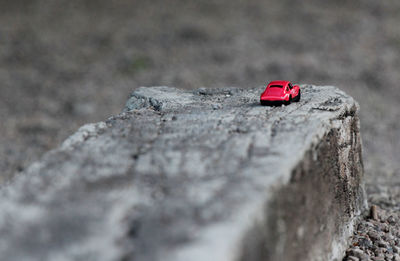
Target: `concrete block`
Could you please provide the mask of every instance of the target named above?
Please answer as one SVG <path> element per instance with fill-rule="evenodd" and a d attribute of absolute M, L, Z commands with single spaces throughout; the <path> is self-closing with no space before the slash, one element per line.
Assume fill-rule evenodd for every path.
<path fill-rule="evenodd" d="M 85 125 L 56 149 L 45 154 L 43 158 L 0 189 L 0 261 L 27 260 L 80 260 L 191 261 L 328 260 L 341 259 L 355 219 L 366 206 L 357 103 L 349 96 L 333 86 L 302 86 L 302 98 L 300 102 L 280 107 L 264 107 L 259 105 L 259 96 L 263 88 L 245 89 L 236 88 L 184 90 L 167 87 L 137 88 L 129 99 L 123 112 L 103 122 Z"/>

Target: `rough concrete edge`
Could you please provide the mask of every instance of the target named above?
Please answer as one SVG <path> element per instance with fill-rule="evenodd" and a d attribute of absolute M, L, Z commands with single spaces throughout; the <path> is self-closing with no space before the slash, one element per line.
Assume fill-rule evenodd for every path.
<path fill-rule="evenodd" d="M 18 183 L 18 179 L 22 179 L 26 176 L 21 173 L 34 173 L 39 174 L 39 171 L 43 166 L 44 159 L 51 156 L 52 154 L 60 152 L 73 150 L 76 147 L 82 145 L 86 141 L 92 138 L 95 138 L 100 135 L 109 127 L 106 121 L 101 121 L 93 123 L 88 123 L 81 126 L 61 143 L 54 148 L 46 152 L 37 160 L 31 163 L 23 172 L 15 174 L 13 179 L 9 180 L 6 182 L 0 184 L 0 190 L 4 190 L 8 187 L 15 183 Z M 122 112 L 116 116 L 118 117 L 122 117 L 127 113 Z"/>
<path fill-rule="evenodd" d="M 351 216 L 347 222 L 342 224 L 340 233 L 335 235 L 333 239 L 330 247 L 331 251 L 328 255 L 328 260 L 342 260 L 345 256 L 345 251 L 351 241 L 351 236 L 352 236 L 356 226 L 363 217 L 363 214 L 368 207 L 367 194 L 366 196 L 364 173 L 362 146 L 362 142 L 360 130 L 360 126 L 359 113 L 360 107 L 358 102 L 341 90 L 338 90 L 342 93 L 350 97 L 353 104 L 351 107 L 345 107 L 343 112 L 341 114 L 345 119 L 347 114 L 351 115 L 356 123 L 356 126 L 358 134 L 359 152 L 361 162 L 361 179 L 357 189 L 358 196 L 355 200 L 355 204 L 357 208 L 351 214 Z M 335 119 L 334 121 L 339 125 L 343 124 L 344 119 Z M 339 129 L 340 127 L 334 125 L 336 124 L 332 122 L 334 129 Z M 324 138 L 325 134 L 320 138 Z M 345 137 L 339 137 L 343 139 Z M 301 157 L 304 158 L 304 155 Z"/>
<path fill-rule="evenodd" d="M 359 197 L 355 199 L 358 208 L 352 213 L 350 218 L 347 222 L 342 225 L 341 229 L 340 234 L 335 235 L 330 247 L 331 251 L 328 255 L 328 260 L 333 260 L 337 261 L 342 260 L 345 256 L 345 251 L 351 241 L 351 236 L 352 236 L 356 226 L 363 217 L 363 214 L 366 209 L 368 209 L 368 204 L 366 192 L 365 188 L 364 169 L 363 163 L 362 142 L 360 130 L 360 124 L 359 115 L 360 107 L 359 103 L 350 96 L 343 91 L 339 90 L 343 94 L 351 98 L 353 105 L 345 108 L 341 115 L 352 114 L 357 125 L 359 149 L 360 158 L 361 162 L 361 180 L 358 187 L 358 192 L 362 195 L 358 195 Z M 341 125 L 343 122 L 342 120 L 336 119 L 337 123 Z M 340 129 L 337 125 L 335 129 Z M 343 116 L 344 118 L 347 116 Z"/>
<path fill-rule="evenodd" d="M 358 136 L 358 140 L 360 145 L 360 149 L 359 153 L 362 167 L 361 172 L 361 180 L 358 186 L 359 197 L 355 200 L 358 207 L 351 215 L 348 221 L 342 224 L 340 233 L 335 235 L 330 247 L 331 251 L 327 254 L 328 259 L 323 258 L 323 259 L 316 258 L 311 260 L 325 261 L 326 260 L 336 260 L 334 261 L 342 260 L 345 255 L 345 251 L 351 241 L 351 237 L 358 222 L 362 217 L 364 210 L 368 208 L 368 204 L 366 195 L 364 175 L 364 169 L 362 163 L 363 156 L 362 155 L 362 140 L 361 140 L 359 116 L 359 104 L 350 96 L 338 89 L 339 92 L 349 97 L 352 105 L 351 106 L 339 107 L 334 110 L 340 112 L 341 117 L 348 117 L 345 115 L 354 113 L 355 121 L 357 122 Z M 318 142 L 322 142 L 328 133 L 326 128 L 320 128 L 310 140 L 310 146 L 305 147 L 310 148 L 318 146 Z M 257 224 L 259 222 L 263 222 L 269 218 L 262 213 L 253 213 L 253 217 L 258 217 L 253 219 L 253 224 Z M 280 182 L 281 186 L 287 186 L 289 183 L 289 179 L 292 175 L 293 168 L 288 174 L 283 176 Z M 308 149 L 302 151 L 301 157 L 296 158 L 298 159 L 294 165 L 301 164 L 304 159 Z M 319 256 L 320 253 L 311 254 L 315 251 L 310 251 L 310 256 Z M 329 121 L 333 128 L 338 128 L 331 120 Z M 324 110 L 331 111 L 331 108 L 314 108 Z M 332 119 L 335 121 L 340 121 L 339 124 L 343 123 L 339 119 Z M 242 248 L 244 245 L 239 243 L 238 248 Z M 323 86 L 327 88 L 332 86 Z M 249 226 L 249 230 L 253 229 Z"/>
<path fill-rule="evenodd" d="M 178 89 L 174 87 L 160 86 L 155 86 L 153 87 L 140 87 L 136 89 L 132 92 L 123 109 L 123 112 L 127 112 L 132 110 L 144 108 L 152 108 L 157 111 L 160 111 L 164 109 L 174 108 L 176 103 L 181 104 L 179 105 L 189 104 L 193 102 L 194 93 Z M 157 96 L 162 93 L 164 98 Z"/>
<path fill-rule="evenodd" d="M 367 195 L 365 186 L 364 169 L 363 158 L 364 160 L 363 149 L 363 143 L 361 135 L 361 128 L 359 114 L 360 110 L 360 106 L 358 102 L 353 99 L 354 103 L 354 115 L 356 122 L 359 135 L 358 136 L 358 141 L 360 145 L 360 157 L 361 163 L 362 179 L 359 185 L 359 192 L 362 194 L 359 199 L 359 208 L 354 214 L 351 218 L 347 225 L 343 229 L 342 236 L 334 239 L 332 243 L 332 255 L 330 260 L 341 260 L 345 257 L 346 253 L 345 252 L 351 242 L 351 237 L 356 229 L 356 225 L 364 218 L 364 213 L 369 207 Z"/>
<path fill-rule="evenodd" d="M 364 169 L 362 166 L 362 179 L 358 187 L 358 192 L 361 194 L 359 198 L 356 199 L 358 208 L 353 212 L 348 222 L 344 223 L 341 228 L 340 234 L 335 235 L 333 239 L 330 247 L 331 251 L 328 255 L 328 260 L 337 261 L 341 260 L 345 257 L 346 253 L 345 252 L 349 245 L 351 241 L 351 237 L 355 231 L 355 227 L 363 217 L 363 214 L 368 207 L 368 204 L 365 187 L 365 181 L 363 177 Z M 358 115 L 359 107 L 358 103 L 355 100 L 356 113 L 355 117 L 359 128 L 359 119 Z M 360 146 L 362 147 L 361 133 L 359 137 Z M 362 158 L 362 152 L 361 155 Z"/>
<path fill-rule="evenodd" d="M 75 133 L 70 136 L 63 142 L 59 148 L 61 150 L 69 150 L 73 148 L 75 146 L 79 144 L 92 137 L 95 137 L 102 133 L 107 127 L 106 123 L 102 121 L 101 122 L 93 123 L 86 124 L 79 128 Z"/>

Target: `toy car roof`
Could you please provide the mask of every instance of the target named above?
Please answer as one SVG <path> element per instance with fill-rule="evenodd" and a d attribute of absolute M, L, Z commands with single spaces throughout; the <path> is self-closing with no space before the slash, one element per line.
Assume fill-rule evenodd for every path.
<path fill-rule="evenodd" d="M 288 84 L 289 82 L 290 84 L 290 81 L 278 80 L 276 81 L 271 81 L 268 85 L 268 86 L 273 85 L 280 85 L 284 86 Z"/>

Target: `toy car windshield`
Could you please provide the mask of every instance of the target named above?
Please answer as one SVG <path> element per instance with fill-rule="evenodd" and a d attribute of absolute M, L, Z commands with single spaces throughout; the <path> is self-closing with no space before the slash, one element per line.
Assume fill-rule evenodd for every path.
<path fill-rule="evenodd" d="M 272 85 L 268 88 L 283 88 L 283 86 L 281 85 Z"/>

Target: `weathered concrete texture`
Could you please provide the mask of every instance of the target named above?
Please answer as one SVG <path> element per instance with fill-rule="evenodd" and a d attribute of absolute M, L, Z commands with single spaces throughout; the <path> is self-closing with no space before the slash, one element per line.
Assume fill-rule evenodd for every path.
<path fill-rule="evenodd" d="M 134 260 L 215 261 L 302 260 L 328 260 L 341 257 L 355 218 L 365 206 L 357 103 L 350 97 L 335 87 L 302 86 L 302 101 L 283 107 L 262 107 L 257 100 L 262 88 L 246 90 L 233 88 L 184 91 L 166 87 L 140 88 L 133 93 L 127 104 L 124 112 L 101 123 L 85 125 L 58 148 L 48 153 L 0 191 L 0 260 Z"/>

